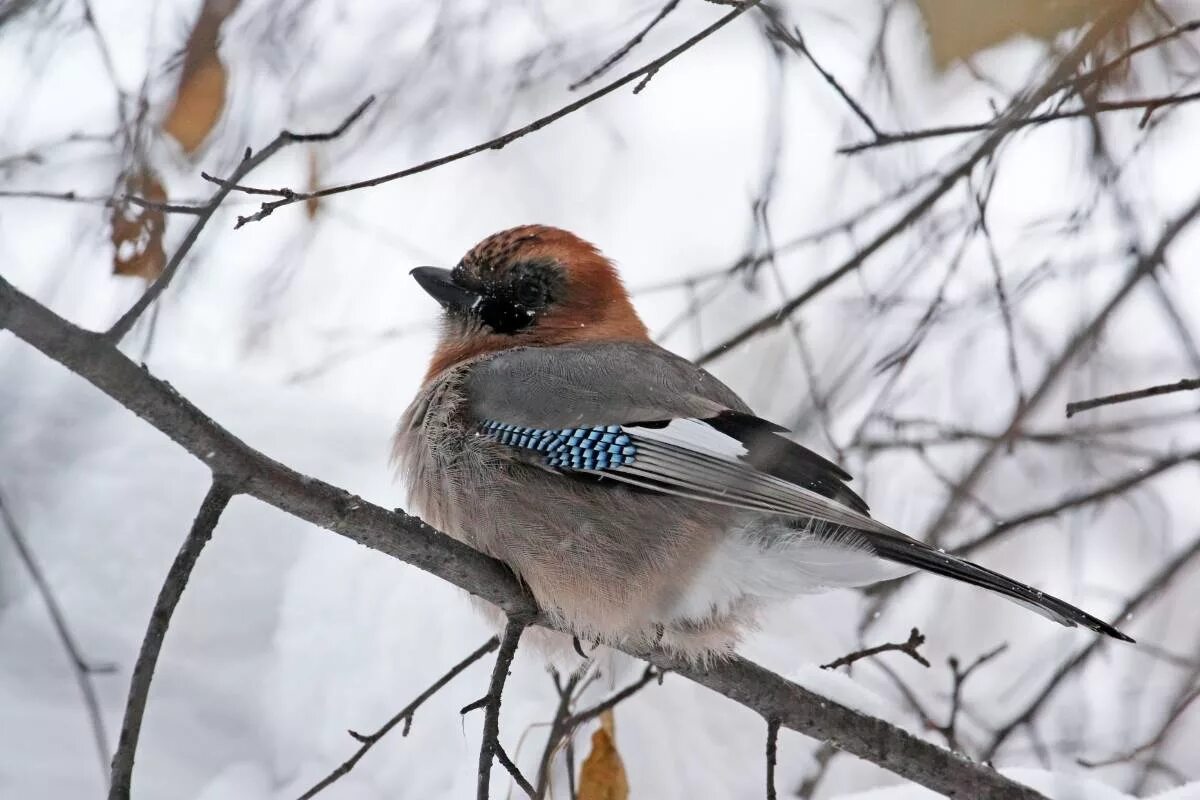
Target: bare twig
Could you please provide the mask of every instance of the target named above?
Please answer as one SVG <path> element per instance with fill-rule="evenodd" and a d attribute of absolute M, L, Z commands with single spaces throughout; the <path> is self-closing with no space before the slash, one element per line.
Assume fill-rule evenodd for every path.
<path fill-rule="evenodd" d="M 661 681 L 665 673 L 649 665 L 638 679 L 609 697 L 591 707 L 576 713 L 570 713 L 576 687 L 582 692 L 583 686 L 579 686 L 580 675 L 570 677 L 565 684 L 556 683 L 560 699 L 550 729 L 539 767 L 537 791 L 534 796 L 539 799 L 545 796 L 548 786 L 550 765 L 554 755 L 564 743 L 571 743 L 575 730 L 631 697 L 653 681 Z"/>
<path fill-rule="evenodd" d="M 361 747 L 348 759 L 298 798 L 298 800 L 309 800 L 352 770 L 367 752 L 398 724 L 404 722 L 401 736 L 407 736 L 411 726 L 413 716 L 419 707 L 467 668 L 484 656 L 498 647 L 500 640 L 496 637 L 492 637 L 468 656 L 455 665 L 399 712 L 373 733 L 365 735 L 349 730 L 350 735 L 361 743 Z"/>
<path fill-rule="evenodd" d="M 1183 379 L 1175 383 L 1154 386 L 1139 390 L 1115 394 L 1082 401 L 1069 402 L 1066 406 L 1066 417 L 1070 418 L 1077 413 L 1104 406 L 1117 404 L 1154 396 L 1185 391 L 1200 390 L 1200 378 L 1196 379 Z"/>
<path fill-rule="evenodd" d="M 123 722 L 116 753 L 113 758 L 109 800 L 129 800 L 133 767 L 143 718 L 158 659 L 171 619 L 201 553 L 211 536 L 234 491 L 224 478 L 215 477 L 203 500 L 189 533 L 167 573 L 151 614 L 136 663 L 133 668 Z"/>
<path fill-rule="evenodd" d="M 894 651 L 903 652 L 928 669 L 930 662 L 920 654 L 918 648 L 925 643 L 926 637 L 914 626 L 907 641 L 902 643 L 887 643 L 873 647 L 859 650 L 841 657 L 829 663 L 821 665 L 821 669 L 835 669 L 842 666 L 848 666 L 859 660 L 886 652 Z"/>
<path fill-rule="evenodd" d="M 289 189 L 265 189 L 250 187 L 231 187 L 243 192 L 275 196 L 279 199 L 262 203 L 259 211 L 247 216 L 239 216 L 236 227 L 264 219 L 279 208 L 309 199 L 324 197 L 376 186 L 437 168 L 488 150 L 498 150 L 518 139 L 535 132 L 637 80 L 639 88 L 665 65 L 758 4 L 762 0 L 749 0 L 663 55 L 601 88 L 523 126 L 473 146 L 400 170 L 373 178 L 308 192 L 299 192 Z M 236 183 L 236 176 L 231 176 L 229 183 Z"/>
<path fill-rule="evenodd" d="M 26 568 L 46 608 L 57 636 L 69 660 L 81 693 L 100 763 L 102 782 L 108 788 L 110 749 L 93 676 L 99 673 L 111 673 L 115 668 L 110 664 L 96 665 L 86 659 L 67 623 L 66 616 L 54 592 L 15 519 L 2 492 L 0 492 L 0 519 L 16 549 L 19 558 Z"/>
<path fill-rule="evenodd" d="M 529 797 L 535 797 L 535 790 L 508 756 L 499 740 L 499 716 L 504 686 L 522 634 L 530 623 L 529 618 L 509 616 L 489 683 L 488 694 L 481 700 L 485 715 L 479 759 L 477 789 L 477 800 L 487 800 L 489 795 L 492 761 L 495 756 Z M 467 707 L 464 711 L 473 709 L 478 703 Z"/>
<path fill-rule="evenodd" d="M 25 295 L 0 276 L 0 328 L 5 328 L 132 410 L 215 471 L 240 479 L 240 490 L 286 512 L 431 573 L 511 613 L 537 615 L 536 605 L 508 567 L 404 514 L 386 510 L 317 479 L 296 472 L 249 447 L 101 337 L 76 327 Z M 702 667 L 662 651 L 627 647 L 626 652 L 708 687 L 766 718 L 777 718 L 783 726 L 814 738 L 835 742 L 839 748 L 934 790 L 994 798 L 1032 800 L 1042 795 L 983 766 L 928 743 L 896 727 L 815 694 L 751 662 L 735 657 Z"/>
<path fill-rule="evenodd" d="M 607 72 L 641 42 L 649 32 L 671 13 L 679 4 L 680 0 L 669 0 L 648 24 L 598 66 L 582 78 L 569 85 L 568 89 L 573 91 L 593 81 Z"/>
<path fill-rule="evenodd" d="M 947 660 L 952 673 L 953 681 L 951 700 L 951 704 L 946 724 L 936 727 L 945 737 L 949 748 L 956 751 L 960 750 L 957 732 L 957 722 L 962 703 L 962 691 L 964 683 L 975 670 L 997 657 L 1007 649 L 1007 643 L 1003 643 L 992 650 L 982 654 L 963 670 L 958 659 L 952 656 Z"/>
<path fill-rule="evenodd" d="M 227 181 L 222 183 L 201 210 L 189 210 L 196 218 L 158 277 L 139 298 L 112 326 L 104 336 L 116 344 L 127 334 L 145 311 L 162 293 L 170 285 L 183 261 L 204 228 L 239 180 L 244 177 L 285 147 L 298 142 L 322 142 L 338 138 L 358 119 L 374 101 L 374 97 L 368 97 L 334 129 L 328 132 L 312 134 L 299 134 L 285 130 L 280 132 L 273 141 L 256 153 L 247 148 L 241 161 Z"/>

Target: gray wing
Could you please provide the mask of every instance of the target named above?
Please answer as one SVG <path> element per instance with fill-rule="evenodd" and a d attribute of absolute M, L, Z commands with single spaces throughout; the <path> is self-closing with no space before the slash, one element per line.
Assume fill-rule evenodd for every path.
<path fill-rule="evenodd" d="M 780 435 L 785 429 L 758 418 L 734 392 L 701 368 L 653 344 L 625 342 L 515 349 L 475 364 L 466 380 L 471 414 L 483 434 L 519 449 L 543 466 L 566 473 L 590 473 L 644 488 L 732 506 L 816 519 L 867 530 L 891 530 L 867 517 L 867 505 L 844 484 L 851 477 L 833 463 Z"/>

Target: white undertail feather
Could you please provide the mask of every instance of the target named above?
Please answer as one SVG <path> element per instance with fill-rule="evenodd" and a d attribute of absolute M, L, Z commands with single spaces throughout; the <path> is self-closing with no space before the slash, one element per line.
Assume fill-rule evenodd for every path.
<path fill-rule="evenodd" d="M 787 528 L 777 519 L 761 519 L 752 522 L 733 532 L 712 552 L 672 611 L 681 620 L 704 620 L 730 613 L 741 606 L 840 588 L 860 587 L 912 573 L 913 568 L 880 559 L 856 531 L 816 521 L 803 531 Z"/>

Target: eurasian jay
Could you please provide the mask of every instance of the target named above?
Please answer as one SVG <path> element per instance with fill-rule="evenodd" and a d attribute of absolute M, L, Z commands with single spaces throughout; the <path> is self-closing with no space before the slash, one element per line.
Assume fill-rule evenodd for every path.
<path fill-rule="evenodd" d="M 765 603 L 827 588 L 864 586 L 920 569 L 989 589 L 1066 626 L 1082 625 L 1120 640 L 1133 641 L 1113 626 L 1055 597 L 909 537 L 872 518 L 842 468 L 787 438 L 785 429 L 755 415 L 737 395 L 703 369 L 652 343 L 612 264 L 591 245 L 562 229 L 532 225 L 496 233 L 472 248 L 453 270 L 420 266 L 412 276 L 444 309 L 440 339 L 421 389 L 401 420 L 394 449 L 412 509 L 437 528 L 510 566 L 548 615 L 583 638 L 657 643 L 696 658 L 730 651 Z"/>

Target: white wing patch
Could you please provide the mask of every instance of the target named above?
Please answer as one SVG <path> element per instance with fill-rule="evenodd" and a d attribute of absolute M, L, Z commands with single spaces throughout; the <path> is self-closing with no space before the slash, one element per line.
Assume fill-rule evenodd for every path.
<path fill-rule="evenodd" d="M 747 449 L 741 441 L 717 430 L 706 423 L 695 419 L 679 418 L 671 421 L 663 427 L 622 426 L 624 431 L 646 440 L 660 442 L 691 450 L 696 450 L 727 458 L 737 458 L 748 453 Z"/>

